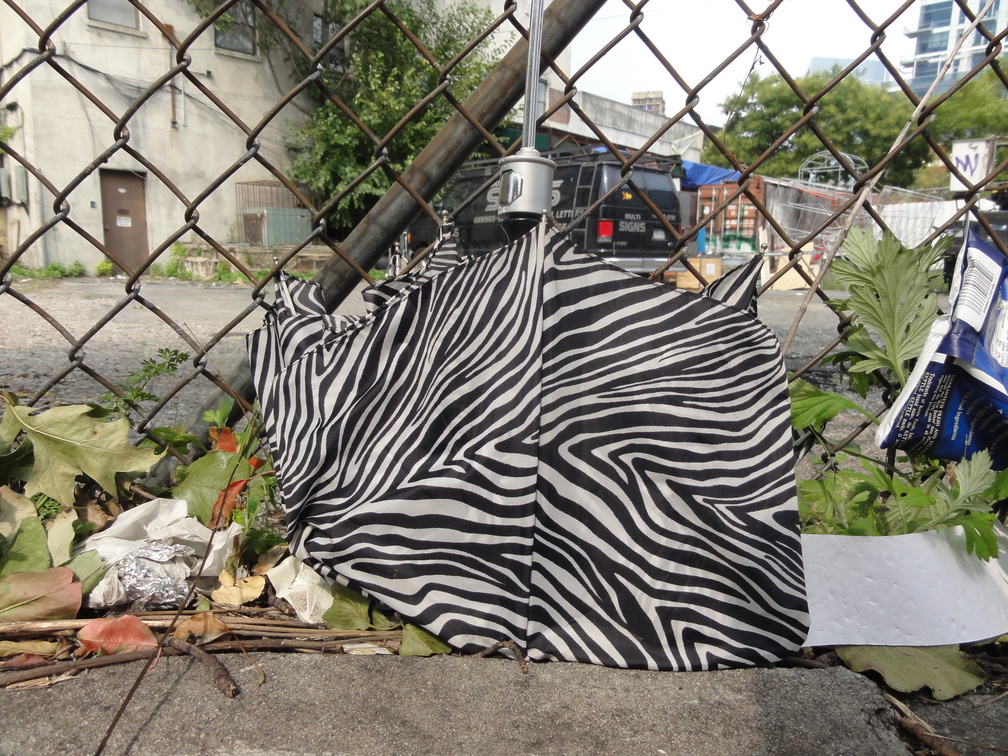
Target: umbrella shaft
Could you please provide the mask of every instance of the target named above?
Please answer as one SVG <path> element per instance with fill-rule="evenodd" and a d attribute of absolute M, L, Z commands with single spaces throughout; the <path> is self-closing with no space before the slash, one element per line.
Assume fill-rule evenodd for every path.
<path fill-rule="evenodd" d="M 537 110 L 538 100 L 537 96 L 539 80 L 542 42 L 543 0 L 532 0 L 530 15 L 528 57 L 525 88 L 525 101 L 522 145 L 526 148 L 535 148 L 536 123 L 538 116 Z"/>

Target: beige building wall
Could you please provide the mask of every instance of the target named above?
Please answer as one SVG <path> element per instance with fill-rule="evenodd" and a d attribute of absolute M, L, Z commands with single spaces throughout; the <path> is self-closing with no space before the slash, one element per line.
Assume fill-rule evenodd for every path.
<path fill-rule="evenodd" d="M 223 243 L 235 236 L 236 212 L 234 182 L 271 178 L 269 171 L 246 154 L 246 133 L 222 112 L 194 83 L 176 75 L 173 87 L 163 86 L 128 119 L 128 145 L 152 163 L 148 167 L 122 149 L 108 154 L 116 142 L 117 123 L 49 66 L 43 63 L 16 85 L 4 100 L 0 109 L 5 124 L 19 128 L 10 143 L 61 193 L 71 187 L 63 207 L 71 221 L 100 241 L 104 240 L 99 170 L 78 178 L 92 162 L 109 155 L 99 168 L 132 172 L 145 178 L 148 247 L 153 251 L 186 223 L 186 206 L 155 174 L 157 168 L 191 201 L 241 161 L 245 164 L 197 207 L 200 228 Z M 117 117 L 122 117 L 144 92 L 175 65 L 174 49 L 151 21 L 139 15 L 136 29 L 93 20 L 84 5 L 54 33 L 55 62 Z M 280 66 L 271 71 L 263 54 L 249 55 L 216 48 L 211 27 L 189 45 L 190 69 L 249 129 L 254 129 L 280 96 L 275 74 L 283 87 L 291 85 Z M 12 193 L 18 197 L 17 179 L 28 183 L 19 189 L 26 200 L 4 208 L 7 231 L 6 250 L 12 251 L 58 212 L 54 196 L 39 179 L 19 170 L 11 156 L 3 157 L 4 165 L 15 181 Z M 58 224 L 31 247 L 21 262 L 33 267 L 79 260 L 90 270 L 103 258 L 100 252 L 64 224 Z M 36 56 L 38 37 L 8 6 L 0 6 L 0 86 Z M 258 154 L 281 168 L 290 162 L 283 141 L 289 126 L 305 117 L 290 105 L 257 135 Z M 201 20 L 184 0 L 156 0 L 146 4 L 182 39 L 191 33 Z M 43 27 L 53 19 L 53 5 L 35 0 L 21 0 L 20 5 Z M 189 230 L 182 241 L 194 240 L 196 235 Z"/>

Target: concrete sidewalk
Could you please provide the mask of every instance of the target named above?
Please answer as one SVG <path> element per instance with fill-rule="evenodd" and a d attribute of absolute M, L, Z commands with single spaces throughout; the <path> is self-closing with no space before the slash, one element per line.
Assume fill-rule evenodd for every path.
<path fill-rule="evenodd" d="M 205 668 L 187 657 L 166 657 L 148 674 L 104 753 L 111 755 L 170 756 L 200 754 L 257 756 L 407 754 L 670 754 L 723 756 L 765 754 L 834 754 L 906 756 L 892 723 L 892 710 L 871 681 L 840 667 L 820 670 L 752 669 L 699 673 L 624 671 L 567 663 L 534 664 L 524 676 L 514 661 L 451 657 L 329 656 L 301 654 L 255 654 L 267 677 L 258 687 L 259 673 L 243 655 L 219 656 L 238 681 L 242 692 L 234 699 L 225 698 L 215 689 Z M 0 692 L 0 755 L 92 754 L 141 667 L 134 664 L 93 670 L 49 688 Z"/>

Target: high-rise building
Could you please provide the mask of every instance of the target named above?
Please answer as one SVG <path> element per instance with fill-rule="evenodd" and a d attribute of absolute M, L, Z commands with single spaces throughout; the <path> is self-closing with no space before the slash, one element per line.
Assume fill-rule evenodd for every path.
<path fill-rule="evenodd" d="M 915 53 L 908 63 L 912 68 L 910 84 L 913 90 L 919 95 L 923 95 L 932 83 L 943 63 L 970 21 L 956 0 L 922 0 L 917 29 L 907 31 L 906 35 L 916 40 Z M 986 54 L 987 40 L 978 27 L 959 50 L 949 71 L 941 82 L 936 92 L 944 92 L 982 61 Z M 983 28 L 994 35 L 1008 24 L 1008 0 L 995 0 L 982 22 Z M 985 6 L 985 0 L 968 0 L 967 5 L 975 14 Z"/>
<path fill-rule="evenodd" d="M 665 115 L 665 111 L 666 105 L 663 91 L 648 91 L 646 92 L 638 92 L 632 93 L 631 100 L 632 107 L 640 108 L 647 111 L 661 115 Z"/>

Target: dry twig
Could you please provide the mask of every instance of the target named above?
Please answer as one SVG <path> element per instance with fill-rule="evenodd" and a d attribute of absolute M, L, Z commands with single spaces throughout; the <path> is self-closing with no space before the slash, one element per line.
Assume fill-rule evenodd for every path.
<path fill-rule="evenodd" d="M 475 654 L 475 656 L 480 658 L 488 656 L 504 648 L 511 650 L 514 653 L 522 674 L 528 674 L 528 668 L 526 659 L 520 647 L 512 640 L 498 642 Z"/>
<path fill-rule="evenodd" d="M 227 697 L 232 698 L 236 696 L 239 691 L 238 685 L 225 666 L 211 655 L 202 649 L 190 643 L 171 637 L 165 637 L 164 645 L 178 650 L 193 657 L 209 669 L 216 687 Z"/>

